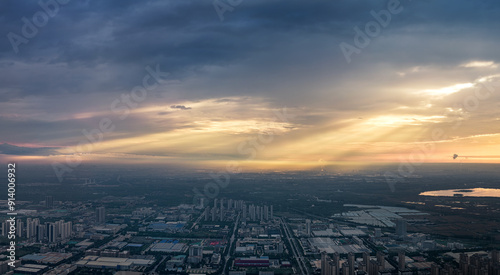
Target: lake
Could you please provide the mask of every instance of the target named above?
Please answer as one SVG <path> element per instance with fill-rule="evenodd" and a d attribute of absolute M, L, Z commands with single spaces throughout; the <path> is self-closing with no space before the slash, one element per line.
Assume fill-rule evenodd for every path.
<path fill-rule="evenodd" d="M 471 189 L 457 189 L 445 190 L 429 191 L 421 193 L 418 195 L 427 196 L 435 196 L 458 197 L 500 197 L 500 189 L 486 188 L 475 188 Z"/>

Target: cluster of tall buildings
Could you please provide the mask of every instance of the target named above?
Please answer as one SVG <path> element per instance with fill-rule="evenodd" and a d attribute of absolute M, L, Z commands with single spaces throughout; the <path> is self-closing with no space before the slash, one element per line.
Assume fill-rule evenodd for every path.
<path fill-rule="evenodd" d="M 201 262 L 203 258 L 203 247 L 198 245 L 194 245 L 189 248 L 189 253 L 188 262 L 190 263 L 194 263 L 196 264 Z"/>
<path fill-rule="evenodd" d="M 334 253 L 331 258 L 326 252 L 322 252 L 321 257 L 321 275 L 353 275 L 357 274 L 356 268 L 356 261 L 354 253 L 349 253 L 347 256 L 347 260 L 340 264 L 340 257 L 339 253 Z M 376 259 L 371 259 L 369 252 L 363 252 L 363 261 L 357 264 L 357 270 L 365 271 L 368 275 L 374 274 L 378 275 L 380 271 L 385 269 L 385 255 L 381 252 L 377 252 Z"/>
<path fill-rule="evenodd" d="M 213 207 L 206 207 L 204 213 L 204 217 L 205 221 L 226 221 L 226 213 L 234 210 L 241 213 L 241 217 L 243 221 L 266 221 L 270 220 L 274 218 L 274 210 L 272 205 L 270 206 L 266 205 L 262 206 L 252 204 L 248 205 L 242 200 L 234 200 L 230 199 L 226 200 L 222 198 L 220 199 L 214 199 Z"/>
<path fill-rule="evenodd" d="M 332 258 L 328 256 L 326 252 L 322 252 L 321 255 L 321 275 L 340 275 L 340 268 L 339 264 L 340 256 L 338 253 L 334 253 Z"/>
<path fill-rule="evenodd" d="M 247 207 L 245 203 L 243 206 L 244 206 L 242 210 L 242 217 L 243 221 L 267 221 L 274 218 L 274 212 L 273 205 L 269 206 L 268 205 L 260 206 L 252 204 Z"/>
<path fill-rule="evenodd" d="M 58 241 L 65 240 L 70 238 L 73 232 L 72 226 L 72 222 L 65 222 L 64 220 L 60 220 L 55 222 L 48 222 L 41 224 L 39 218 L 27 218 L 25 224 L 22 220 L 17 221 L 16 228 L 16 235 L 19 237 L 23 237 L 40 242 L 46 242 L 53 243 Z M 6 237 L 9 229 L 9 224 L 5 221 L 2 225 L 2 235 Z"/>
<path fill-rule="evenodd" d="M 227 200 L 226 204 L 224 203 L 224 199 L 214 199 L 214 203 L 212 208 L 208 206 L 205 209 L 204 213 L 204 217 L 205 221 L 223 221 L 225 220 L 225 216 L 227 211 L 234 208 L 238 208 L 239 204 L 239 201 L 235 202 L 231 199 Z"/>
<path fill-rule="evenodd" d="M 16 236 L 19 237 L 23 237 L 23 230 L 24 224 L 22 220 L 17 220 L 16 223 Z M 9 231 L 11 230 L 10 226 L 11 226 L 10 222 L 7 220 L 2 223 L 2 236 L 8 237 L 7 236 L 9 235 Z"/>
<path fill-rule="evenodd" d="M 496 250 L 490 251 L 490 255 L 484 254 L 475 254 L 471 256 L 464 253 L 460 254 L 459 261 L 459 268 L 457 269 L 449 265 L 442 268 L 435 264 L 432 265 L 431 272 L 432 275 L 440 275 L 444 274 L 449 275 L 456 275 L 476 274 L 480 275 L 495 274 L 495 275 L 500 274 L 499 252 Z"/>

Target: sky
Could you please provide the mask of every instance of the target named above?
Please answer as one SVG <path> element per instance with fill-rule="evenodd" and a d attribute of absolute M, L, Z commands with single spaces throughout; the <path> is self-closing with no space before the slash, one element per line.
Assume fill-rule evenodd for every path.
<path fill-rule="evenodd" d="M 0 160 L 70 164 L 79 162 L 114 163 L 149 163 L 198 168 L 223 167 L 235 163 L 250 170 L 315 169 L 335 164 L 370 165 L 378 163 L 500 162 L 500 57 L 499 52 L 500 2 L 492 0 L 432 0 L 371 0 L 301 1 L 237 0 L 129 1 L 59 0 L 25 1 L 5 0 L 0 5 Z"/>

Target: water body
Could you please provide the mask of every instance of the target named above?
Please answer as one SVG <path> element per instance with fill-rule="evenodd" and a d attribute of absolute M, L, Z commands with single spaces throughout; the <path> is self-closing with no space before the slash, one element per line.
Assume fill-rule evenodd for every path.
<path fill-rule="evenodd" d="M 421 193 L 418 195 L 427 196 L 435 196 L 458 197 L 500 197 L 500 189 L 486 188 L 475 188 L 471 189 L 457 189 L 445 190 L 429 191 Z"/>

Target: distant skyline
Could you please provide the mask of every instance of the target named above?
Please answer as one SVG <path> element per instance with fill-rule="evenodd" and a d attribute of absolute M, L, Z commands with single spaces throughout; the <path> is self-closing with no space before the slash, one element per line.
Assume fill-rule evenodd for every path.
<path fill-rule="evenodd" d="M 309 169 L 338 164 L 362 166 L 378 163 L 421 162 L 436 163 L 451 162 L 500 163 L 500 35 L 500 2 L 491 0 L 479 1 L 394 1 L 284 1 L 244 0 L 222 14 L 215 1 L 92 1 L 76 0 L 45 6 L 35 1 L 9 1 L 0 1 L 0 85 L 0 159 L 30 162 L 64 162 L 69 156 L 77 155 L 80 160 L 99 163 L 162 163 L 196 168 L 223 167 L 233 161 L 248 170 L 288 170 Z M 347 58 L 341 49 L 342 42 L 358 49 Z M 378 33 L 371 36 L 366 34 L 371 22 L 378 22 Z M 386 17 L 389 5 L 397 7 L 398 12 Z M 370 41 L 359 47 L 367 37 Z"/>

